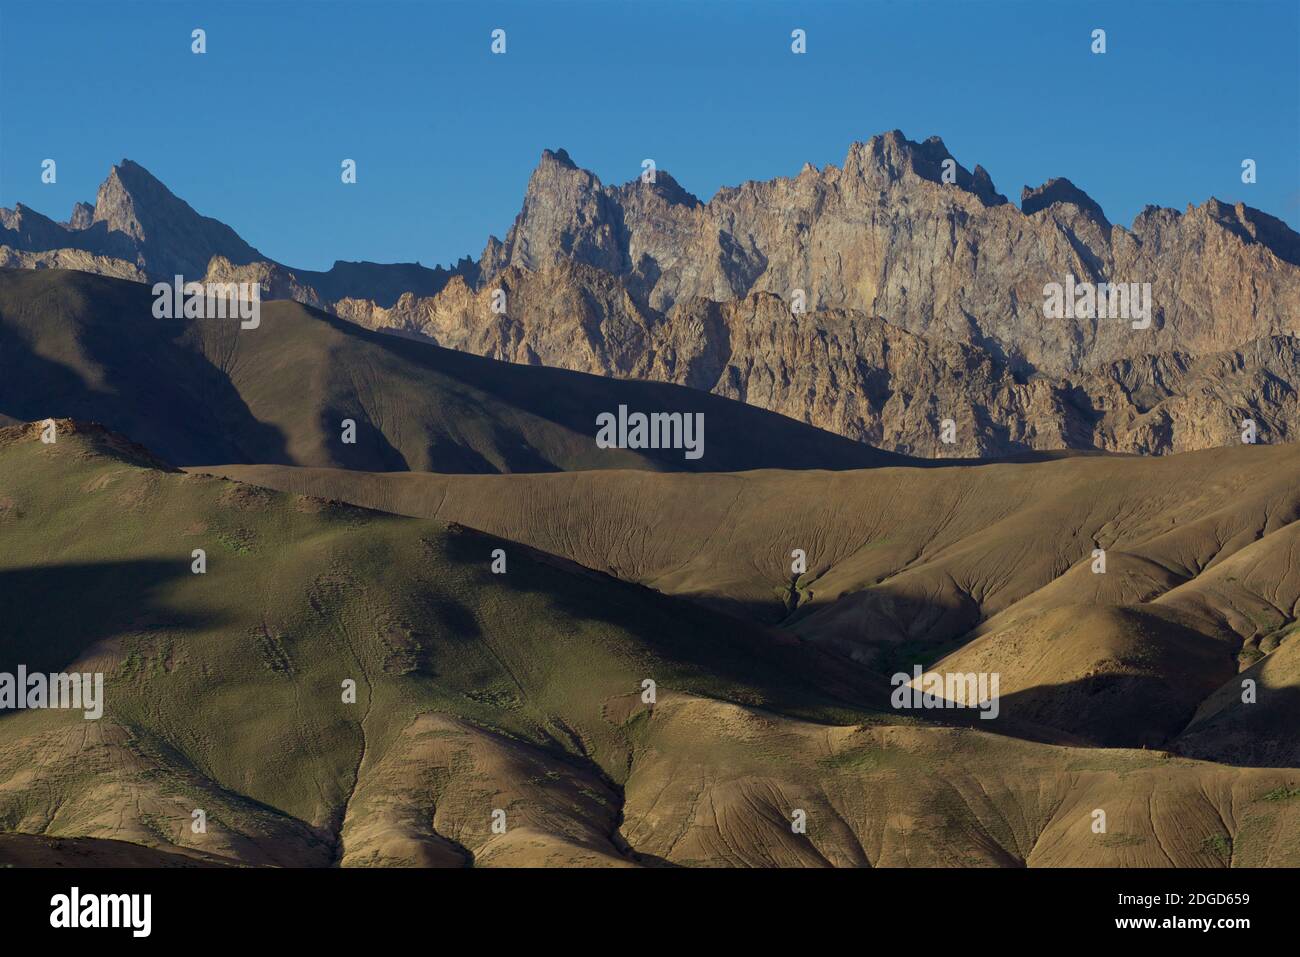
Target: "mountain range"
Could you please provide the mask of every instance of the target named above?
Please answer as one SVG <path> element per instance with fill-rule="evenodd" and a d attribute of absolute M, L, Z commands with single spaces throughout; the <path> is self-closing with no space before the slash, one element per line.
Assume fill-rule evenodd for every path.
<path fill-rule="evenodd" d="M 0 690 L 12 674 L 83 673 L 103 677 L 102 712 L 0 703 L 0 865 L 207 867 L 1061 866 L 1222 868 L 1300 866 L 1300 452 L 1296 234 L 1248 206 L 1146 211 L 1122 228 L 1074 185 L 1057 179 L 1008 203 L 981 167 L 968 172 L 935 138 L 918 144 L 892 132 L 852 147 L 844 164 L 695 199 L 666 173 L 610 188 L 559 151 L 544 153 L 510 232 L 450 269 L 352 262 L 314 273 L 272 261 L 127 161 L 62 224 L 22 206 L 1 215 L 0 341 Z M 151 284 L 175 277 L 262 285 L 258 317 L 157 317 Z M 1051 283 L 1150 283 L 1151 318 L 1049 318 Z M 600 441 L 599 419 L 618 410 L 701 419 L 699 450 Z M 921 672 L 999 682 L 978 710 L 917 693 Z"/>
<path fill-rule="evenodd" d="M 1170 867 L 1295 866 L 1300 860 L 1300 758 L 1295 747 L 1300 492 L 1295 446 L 1219 449 L 1164 458 L 1097 456 L 983 466 L 694 474 L 607 470 L 515 475 L 436 475 L 268 465 L 174 468 L 128 438 L 87 422 L 58 419 L 49 445 L 41 422 L 0 428 L 0 594 L 23 613 L 7 618 L 0 667 L 104 673 L 108 699 L 99 721 L 54 708 L 6 712 L 0 722 L 0 862 L 55 864 L 305 866 L 1063 866 Z M 888 673 L 916 662 L 1002 674 L 999 719 L 892 709 Z M 790 574 L 791 547 L 807 550 L 808 573 Z M 1097 543 L 1109 554 L 1105 575 L 1090 570 Z M 193 549 L 206 550 L 206 573 L 192 574 Z"/>
<path fill-rule="evenodd" d="M 924 457 L 992 457 L 1063 448 L 1157 454 L 1213 447 L 1237 440 L 1249 418 L 1261 442 L 1290 441 L 1300 428 L 1300 237 L 1279 220 L 1247 206 L 1209 201 L 1181 212 L 1149 206 L 1127 227 L 1110 223 L 1099 205 L 1065 178 L 1023 190 L 1019 207 L 997 192 L 985 169 L 966 170 L 936 137 L 917 143 L 894 131 L 852 145 L 842 166 L 805 167 L 795 176 L 722 189 L 705 204 L 662 171 L 615 188 L 577 166 L 564 150 L 544 151 L 505 240 L 490 237 L 478 260 L 466 258 L 452 268 L 338 262 L 325 273 L 296 269 L 268 259 L 220 222 L 198 214 L 135 162 L 114 167 L 93 204 L 79 203 L 66 223 L 58 223 L 24 206 L 0 211 L 0 265 L 73 268 L 134 280 L 259 281 L 265 298 L 294 299 L 372 329 L 426 338 L 446 347 L 516 363 L 685 385 L 754 405 L 883 449 Z M 1147 329 L 1121 318 L 1047 318 L 1044 287 L 1071 282 L 1149 285 L 1151 312 Z"/>

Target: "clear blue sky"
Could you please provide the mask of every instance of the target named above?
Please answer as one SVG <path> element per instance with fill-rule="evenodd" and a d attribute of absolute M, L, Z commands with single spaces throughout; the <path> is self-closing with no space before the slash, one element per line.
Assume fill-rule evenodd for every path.
<path fill-rule="evenodd" d="M 704 200 L 723 184 L 796 173 L 804 161 L 841 164 L 849 143 L 895 127 L 917 140 L 938 133 L 964 166 L 985 165 L 999 190 L 1018 202 L 1021 186 L 1067 175 L 1097 200 L 1112 220 L 1126 225 L 1146 203 L 1182 208 L 1212 196 L 1250 204 L 1300 226 L 1300 3 L 1263 0 L 1200 3 L 1195 0 L 891 2 L 587 2 L 473 3 L 278 0 L 203 2 L 0 0 L 0 206 L 20 201 L 62 220 L 76 200 L 91 200 L 111 165 L 126 156 L 144 165 L 199 211 L 223 219 L 268 256 L 304 268 L 326 268 L 336 259 L 444 263 L 481 250 L 489 232 L 502 237 L 518 210 L 527 178 L 544 147 L 561 147 L 608 183 L 632 179 L 648 156 Z M 491 56 L 488 36 L 495 26 L 507 29 L 508 53 Z M 58 161 L 58 184 L 40 184 L 40 162 L 50 156 Z M 789 34 L 797 26 L 808 31 L 808 54 L 791 54 Z M 1108 53 L 1090 54 L 1090 30 L 1107 29 Z M 343 158 L 358 161 L 358 185 L 338 181 Z M 190 53 L 190 31 L 207 29 L 208 54 Z M 1257 160 L 1259 183 L 1240 183 L 1240 161 Z"/>

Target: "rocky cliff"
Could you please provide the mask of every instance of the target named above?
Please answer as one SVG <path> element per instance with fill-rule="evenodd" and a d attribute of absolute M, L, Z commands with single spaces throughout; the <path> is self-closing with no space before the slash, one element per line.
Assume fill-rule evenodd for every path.
<path fill-rule="evenodd" d="M 562 151 L 544 151 L 504 241 L 491 236 L 480 259 L 437 270 L 410 264 L 337 263 L 329 272 L 300 271 L 265 258 L 226 227 L 193 211 L 135 163 L 115 167 L 93 207 L 81 203 L 63 225 L 21 206 L 0 216 L 0 263 L 37 267 L 57 262 L 116 275 L 165 276 L 184 266 L 214 281 L 259 281 L 265 298 L 292 298 L 368 327 L 429 338 L 444 346 L 514 362 L 678 383 L 742 400 L 885 448 L 920 455 L 997 455 L 1062 447 L 1156 454 L 1238 442 L 1244 419 L 1254 420 L 1261 442 L 1287 441 L 1300 433 L 1300 236 L 1266 213 L 1212 199 L 1182 212 L 1148 206 L 1128 228 L 1111 223 L 1100 206 L 1066 178 L 1022 189 L 1019 207 L 998 192 L 986 170 L 961 166 L 936 136 L 918 144 L 894 131 L 851 146 L 843 166 L 805 167 L 795 176 L 720 190 L 707 204 L 688 193 L 667 172 L 609 187 Z M 1064 309 L 1050 309 L 1051 283 L 1063 288 Z M 1106 284 L 1090 314 L 1084 290 Z"/>
<path fill-rule="evenodd" d="M 808 311 L 854 308 L 915 333 L 978 345 L 1019 371 L 1074 372 L 1123 357 L 1176 350 L 1199 353 L 1227 348 L 1252 338 L 1296 332 L 1300 325 L 1300 238 L 1280 221 L 1244 205 L 1228 206 L 1213 200 L 1184 212 L 1148 207 L 1129 228 L 1110 224 L 1099 206 L 1066 179 L 1023 191 L 1020 209 L 1005 200 L 982 167 L 968 173 L 936 137 L 917 144 L 895 131 L 852 146 L 842 167 L 804 168 L 797 177 L 745 183 L 701 204 L 661 171 L 654 182 L 608 187 L 561 154 L 545 152 L 529 183 L 522 210 L 502 243 L 489 242 L 482 261 L 484 283 L 511 265 L 535 271 L 565 261 L 578 261 L 616 275 L 640 302 L 661 313 L 692 297 L 726 301 L 765 291 L 789 301 L 802 289 Z M 1146 330 L 1116 318 L 1046 318 L 1044 286 L 1072 278 L 1079 282 L 1151 285 L 1151 323 Z"/>

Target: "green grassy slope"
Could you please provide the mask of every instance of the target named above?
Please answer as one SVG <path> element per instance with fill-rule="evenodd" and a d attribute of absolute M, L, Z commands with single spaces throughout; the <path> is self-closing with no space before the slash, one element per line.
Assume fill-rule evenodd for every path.
<path fill-rule="evenodd" d="M 1210 694 L 1233 683 L 1238 669 L 1275 650 L 1300 617 L 1300 446 L 1212 449 L 1159 459 L 1096 457 L 938 469 L 885 468 L 856 472 L 768 472 L 695 476 L 621 472 L 477 477 L 242 466 L 214 471 L 267 486 L 479 527 L 625 579 L 773 625 L 888 674 L 942 661 L 944 669 L 1000 672 L 1008 714 L 1101 744 L 1138 746 L 1170 743 Z M 1266 701 L 1272 727 L 1300 717 L 1298 694 L 1275 694 Z M 1295 765 L 1266 740 L 1238 756 L 1272 754 L 1264 763 Z M 807 551 L 807 573 L 790 570 L 794 548 Z M 1106 550 L 1106 572 L 1093 573 L 1093 550 Z"/>
<path fill-rule="evenodd" d="M 558 757 L 595 762 L 600 774 L 616 776 L 627 763 L 620 733 L 599 718 L 603 701 L 652 679 L 677 689 L 812 714 L 847 706 L 817 685 L 818 664 L 802 656 L 804 679 L 787 666 L 793 651 L 746 625 L 476 533 L 157 468 L 143 453 L 112 436 L 64 421 L 56 444 L 41 444 L 36 427 L 0 432 L 0 522 L 6 546 L 0 566 L 0 593 L 12 610 L 0 655 L 0 670 L 108 670 L 108 716 L 93 729 L 141 761 L 159 763 L 160 788 L 199 807 L 212 799 L 198 777 L 257 803 L 257 809 L 224 808 L 238 825 L 279 828 L 278 842 L 317 838 L 321 855 L 339 826 L 365 754 L 382 753 L 421 710 L 441 711 Z M 25 711 L 0 716 L 9 774 L 19 774 L 24 751 L 34 740 L 80 734 L 89 723 L 65 712 Z M 0 819 L 13 827 L 50 826 L 48 802 L 23 791 L 0 809 Z M 82 786 L 79 760 L 43 779 L 50 788 Z M 506 549 L 507 575 L 489 571 L 494 548 Z M 192 550 L 206 550 L 207 572 L 192 574 Z M 341 682 L 356 681 L 356 704 L 341 702 Z M 58 801 L 56 819 L 73 813 Z"/>
<path fill-rule="evenodd" d="M 189 856 L 270 865 L 535 865 L 724 864 L 755 865 L 1283 864 L 1300 862 L 1300 770 L 1226 767 L 1150 752 L 1044 744 L 884 711 L 859 667 L 768 630 L 461 526 L 374 512 L 317 498 L 168 470 L 138 447 L 100 430 L 64 422 L 55 445 L 42 445 L 35 426 L 0 430 L 0 591 L 5 609 L 0 666 L 104 672 L 108 705 L 97 723 L 63 710 L 0 713 L 0 832 L 123 841 Z M 207 574 L 190 573 L 194 548 L 207 549 Z M 1089 829 L 1098 807 L 1110 815 L 1107 835 Z M 494 548 L 506 551 L 507 573 L 489 571 Z M 653 707 L 640 698 L 644 679 L 658 682 Z M 789 828 L 797 809 L 809 816 L 806 835 Z M 190 828 L 195 809 L 208 813 L 205 834 Z M 342 701 L 341 683 L 356 681 L 356 703 Z M 504 833 L 491 829 L 495 811 L 504 812 Z"/>

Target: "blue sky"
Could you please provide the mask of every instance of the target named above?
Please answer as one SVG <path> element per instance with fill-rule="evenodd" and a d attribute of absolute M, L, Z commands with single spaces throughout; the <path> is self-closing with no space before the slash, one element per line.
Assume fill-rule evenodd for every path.
<path fill-rule="evenodd" d="M 983 165 L 1009 199 L 1053 176 L 1067 176 L 1099 202 L 1113 221 L 1127 225 L 1143 206 L 1242 200 L 1300 227 L 1300 5 L 1293 0 L 1072 2 L 1040 0 L 825 2 L 605 2 L 457 3 L 367 0 L 71 3 L 64 0 L 0 0 L 0 206 L 20 201 L 62 220 L 76 200 L 91 200 L 111 165 L 126 156 L 143 164 L 196 209 L 227 222 L 269 257 L 303 268 L 326 268 L 336 259 L 441 263 L 480 253 L 489 232 L 502 237 L 518 211 L 527 178 L 544 147 L 561 147 L 608 183 L 632 179 L 647 156 L 702 198 L 747 179 L 796 174 L 803 162 L 840 164 L 850 143 L 896 127 L 915 140 L 937 133 L 964 166 Z M 42 185 L 39 166 L 47 156 L 58 161 L 58 183 Z M 1108 53 L 1092 55 L 1089 34 L 1097 26 L 1107 31 Z M 358 184 L 339 183 L 343 158 L 358 161 Z M 507 54 L 490 54 L 490 31 L 507 29 Z M 808 53 L 790 53 L 790 30 L 807 30 Z M 208 53 L 190 53 L 190 31 L 207 30 Z M 1239 163 L 1256 159 L 1259 182 L 1243 186 Z"/>

